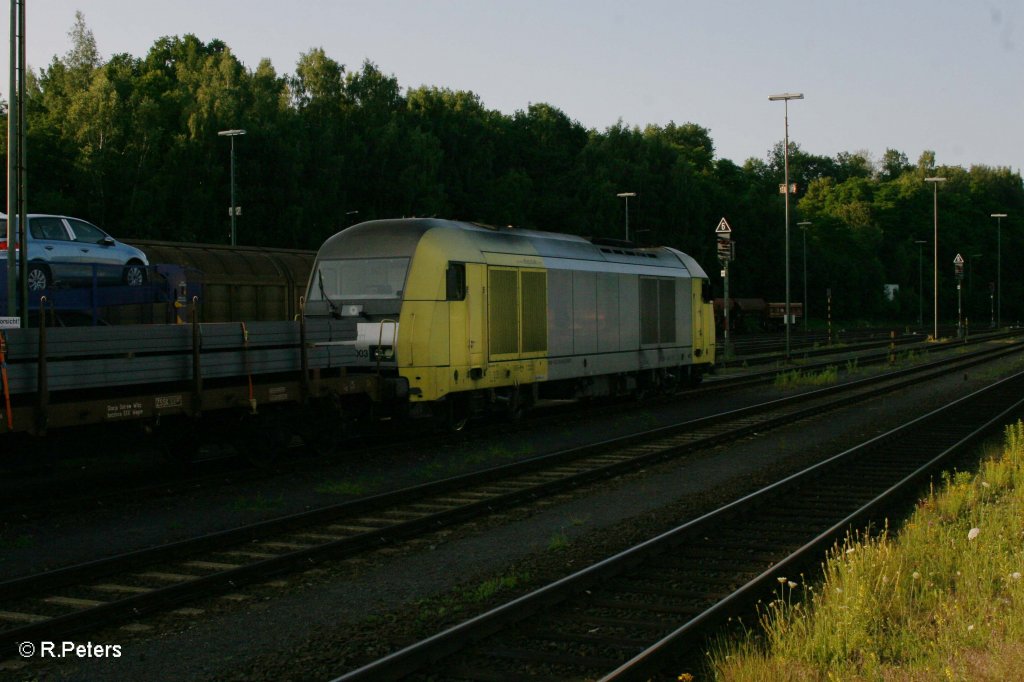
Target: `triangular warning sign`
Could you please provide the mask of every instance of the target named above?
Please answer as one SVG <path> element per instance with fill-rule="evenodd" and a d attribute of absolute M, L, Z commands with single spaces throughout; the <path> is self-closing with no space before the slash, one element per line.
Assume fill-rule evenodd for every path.
<path fill-rule="evenodd" d="M 730 234 L 732 230 L 724 216 L 720 221 L 718 225 L 715 230 L 716 234 Z"/>
<path fill-rule="evenodd" d="M 962 265 L 965 262 L 961 255 L 958 253 L 954 259 L 954 264 Z"/>

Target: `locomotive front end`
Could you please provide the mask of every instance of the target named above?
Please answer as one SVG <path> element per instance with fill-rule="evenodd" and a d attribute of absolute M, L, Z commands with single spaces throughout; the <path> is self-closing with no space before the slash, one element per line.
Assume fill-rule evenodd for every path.
<path fill-rule="evenodd" d="M 321 324 L 328 328 L 328 340 L 315 344 L 329 353 L 331 367 L 342 367 L 349 372 L 374 372 L 396 375 L 396 349 L 399 331 L 399 322 L 411 260 L 421 233 L 400 221 L 374 221 L 356 225 L 338 233 L 326 241 L 318 251 L 307 287 L 305 314 L 308 323 Z"/>

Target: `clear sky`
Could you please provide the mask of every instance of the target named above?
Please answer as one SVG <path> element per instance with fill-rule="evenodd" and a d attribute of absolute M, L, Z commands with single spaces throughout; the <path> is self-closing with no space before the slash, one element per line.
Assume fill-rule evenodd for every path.
<path fill-rule="evenodd" d="M 540 101 L 552 104 L 587 127 L 602 130 L 620 120 L 629 125 L 693 122 L 709 129 L 719 157 L 741 163 L 749 157 L 765 158 L 770 147 L 783 138 L 783 104 L 767 100 L 772 93 L 803 92 L 806 99 L 789 104 L 790 138 L 809 154 L 866 151 L 876 160 L 890 147 L 904 152 L 914 163 L 923 150 L 935 150 L 938 164 L 1007 166 L 1020 171 L 1024 160 L 1024 4 L 1019 0 L 724 0 L 300 0 L 285 2 L 264 0 L 27 0 L 27 62 L 35 70 L 68 51 L 75 10 L 82 10 L 104 59 L 122 51 L 142 58 L 159 36 L 193 33 L 204 41 L 221 38 L 250 70 L 267 57 L 280 74 L 293 72 L 298 55 L 318 46 L 347 67 L 357 69 L 366 58 L 407 88 L 427 85 L 474 91 L 487 107 L 509 113 Z M 8 46 L 0 54 L 0 92 L 8 96 Z"/>

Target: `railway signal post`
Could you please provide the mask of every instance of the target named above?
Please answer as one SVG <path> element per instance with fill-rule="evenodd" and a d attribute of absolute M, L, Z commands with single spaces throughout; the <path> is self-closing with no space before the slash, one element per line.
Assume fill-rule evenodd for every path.
<path fill-rule="evenodd" d="M 963 338 L 963 324 L 962 301 L 962 285 L 964 266 L 964 260 L 961 254 L 958 253 L 954 259 L 954 263 L 955 275 L 957 283 L 958 307 L 958 319 L 957 332 L 958 338 Z"/>
<path fill-rule="evenodd" d="M 826 289 L 827 313 L 827 331 L 828 345 L 832 346 L 832 320 L 831 316 L 832 296 L 831 288 L 830 287 Z"/>
<path fill-rule="evenodd" d="M 729 335 L 730 318 L 729 311 L 729 263 L 734 259 L 735 251 L 735 244 L 731 239 L 731 227 L 723 216 L 715 230 L 717 241 L 717 249 L 718 257 L 722 265 L 721 271 L 724 282 L 723 318 L 724 338 L 723 342 L 725 357 L 730 358 Z"/>

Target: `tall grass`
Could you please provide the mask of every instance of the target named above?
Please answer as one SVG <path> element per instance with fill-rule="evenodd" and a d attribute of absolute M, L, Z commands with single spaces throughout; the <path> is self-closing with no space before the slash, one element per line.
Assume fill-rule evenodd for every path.
<path fill-rule="evenodd" d="M 875 538 L 852 537 L 833 548 L 824 566 L 824 579 L 818 587 L 781 577 L 777 598 L 760 610 L 760 632 L 751 632 L 739 645 L 721 641 L 710 653 L 709 664 L 718 680 L 988 680 L 1019 679 L 1024 666 L 1024 426 L 1018 422 L 1006 429 L 1006 446 L 996 457 L 985 460 L 976 474 L 947 475 L 940 490 L 932 490 L 898 534 L 884 532 Z"/>
<path fill-rule="evenodd" d="M 776 374 L 774 381 L 774 386 L 779 389 L 789 389 L 804 386 L 822 386 L 835 384 L 838 378 L 838 370 L 836 366 L 831 365 L 817 372 L 813 371 L 793 370 Z"/>

